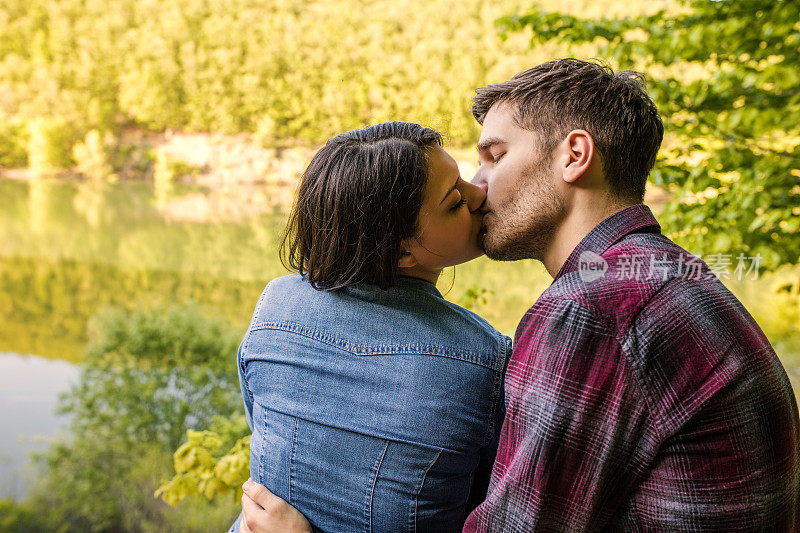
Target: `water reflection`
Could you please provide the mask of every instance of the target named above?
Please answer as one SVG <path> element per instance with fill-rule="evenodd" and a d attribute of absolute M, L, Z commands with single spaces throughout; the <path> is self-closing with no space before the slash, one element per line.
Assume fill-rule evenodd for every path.
<path fill-rule="evenodd" d="M 0 352 L 0 436 L 0 497 L 23 497 L 31 477 L 27 463 L 30 451 L 44 451 L 48 445 L 48 437 L 53 437 L 58 430 L 65 427 L 65 420 L 53 413 L 59 393 L 66 391 L 78 376 L 78 368 L 64 361 L 44 359 L 40 357 L 19 355 L 14 353 Z"/>
<path fill-rule="evenodd" d="M 88 319 L 108 304 L 127 308 L 193 301 L 210 308 L 243 331 L 262 288 L 268 280 L 285 272 L 276 254 L 286 216 L 273 208 L 286 190 L 276 191 L 267 185 L 212 189 L 171 182 L 156 189 L 152 183 L 138 182 L 67 181 L 40 178 L 28 181 L 0 180 L 0 403 L 0 481 L 0 491 L 17 491 L 22 485 L 22 474 L 18 467 L 30 446 L 19 444 L 18 434 L 50 433 L 58 422 L 51 412 L 57 395 L 77 373 L 66 363 L 1 352 L 31 353 L 49 358 L 79 361 L 85 348 Z M 476 285 L 490 290 L 486 303 L 477 303 L 474 309 L 502 331 L 512 335 L 520 317 L 551 281 L 540 264 L 534 262 L 496 263 L 483 258 L 458 268 L 458 275 L 446 274 L 439 286 L 448 298 L 457 301 L 465 290 Z M 800 299 L 796 294 L 776 293 L 768 280 L 730 285 L 769 336 L 797 389 L 800 384 Z"/>
<path fill-rule="evenodd" d="M 0 179 L 0 350 L 28 353 L 78 360 L 84 339 L 86 320 L 105 304 L 132 305 L 194 299 L 217 310 L 236 325 L 245 326 L 258 293 L 268 279 L 284 274 L 277 251 L 286 216 L 275 208 L 291 186 L 265 183 L 231 187 L 174 183 L 156 192 L 153 182 L 123 181 L 116 183 L 39 178 L 26 181 Z M 488 301 L 475 309 L 499 329 L 512 335 L 519 318 L 551 281 L 539 263 L 532 262 L 499 263 L 481 259 L 459 267 L 454 283 L 449 272 L 439 285 L 454 300 L 473 284 L 490 290 Z M 742 283 L 732 288 L 763 328 L 781 356 L 791 366 L 800 366 L 800 303 L 797 295 L 775 294 L 768 280 Z"/>

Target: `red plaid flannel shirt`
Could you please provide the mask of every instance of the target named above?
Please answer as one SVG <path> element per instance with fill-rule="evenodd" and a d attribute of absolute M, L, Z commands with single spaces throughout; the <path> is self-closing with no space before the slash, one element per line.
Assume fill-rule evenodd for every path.
<path fill-rule="evenodd" d="M 646 205 L 634 205 L 616 213 L 595 227 L 576 247 L 551 284 L 521 320 L 506 376 L 506 414 L 487 498 L 468 518 L 463 531 L 587 531 L 608 530 L 709 531 L 800 531 L 800 421 L 790 382 L 767 339 L 749 314 L 704 263 L 660 234 L 660 227 Z"/>

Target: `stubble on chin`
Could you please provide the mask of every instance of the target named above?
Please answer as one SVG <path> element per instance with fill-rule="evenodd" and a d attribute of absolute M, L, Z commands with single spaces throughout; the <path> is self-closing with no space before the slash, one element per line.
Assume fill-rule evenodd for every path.
<path fill-rule="evenodd" d="M 481 236 L 481 244 L 487 257 L 493 260 L 502 261 L 512 261 L 524 259 L 542 259 L 544 250 L 551 240 L 554 232 L 550 228 L 549 224 L 536 223 L 523 225 L 505 224 L 483 229 Z"/>
<path fill-rule="evenodd" d="M 523 182 L 531 193 L 527 198 L 518 198 L 504 211 L 493 211 L 488 225 L 485 216 L 479 234 L 479 241 L 487 257 L 500 261 L 511 261 L 525 259 L 533 259 L 542 260 L 545 251 L 552 242 L 557 229 L 566 215 L 566 205 L 546 176 L 546 170 L 540 163 L 527 171 Z"/>

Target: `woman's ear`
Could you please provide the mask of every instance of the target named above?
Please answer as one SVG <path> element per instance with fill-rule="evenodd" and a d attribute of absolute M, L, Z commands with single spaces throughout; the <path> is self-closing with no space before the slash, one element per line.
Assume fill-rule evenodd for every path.
<path fill-rule="evenodd" d="M 410 268 L 415 266 L 418 264 L 416 259 L 414 255 L 411 250 L 413 245 L 408 239 L 403 241 L 401 245 L 402 249 L 401 256 L 397 265 L 401 268 Z"/>

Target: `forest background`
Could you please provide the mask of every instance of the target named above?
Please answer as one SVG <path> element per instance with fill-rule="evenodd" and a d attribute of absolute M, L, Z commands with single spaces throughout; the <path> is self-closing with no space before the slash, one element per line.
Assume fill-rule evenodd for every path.
<path fill-rule="evenodd" d="M 318 145 L 339 132 L 386 120 L 414 121 L 442 130 L 466 180 L 476 171 L 474 144 L 480 131 L 469 111 L 475 88 L 508 78 L 531 65 L 557 57 L 603 58 L 615 67 L 643 70 L 666 124 L 666 138 L 645 198 L 669 236 L 709 263 L 746 306 L 770 338 L 796 387 L 800 380 L 800 50 L 800 9 L 796 0 L 596 1 L 554 2 L 463 0 L 394 2 L 387 0 L 186 1 L 6 0 L 0 6 L 0 351 L 69 361 L 79 365 L 79 375 L 58 404 L 67 427 L 37 457 L 25 495 L 0 501 L 0 531 L 223 531 L 237 513 L 238 488 L 247 474 L 247 436 L 234 363 L 236 348 L 263 284 L 284 272 L 277 258 L 277 245 L 298 176 Z M 449 299 L 476 310 L 507 334 L 550 281 L 540 264 L 529 261 L 501 265 L 482 258 L 445 275 L 440 287 Z"/>

